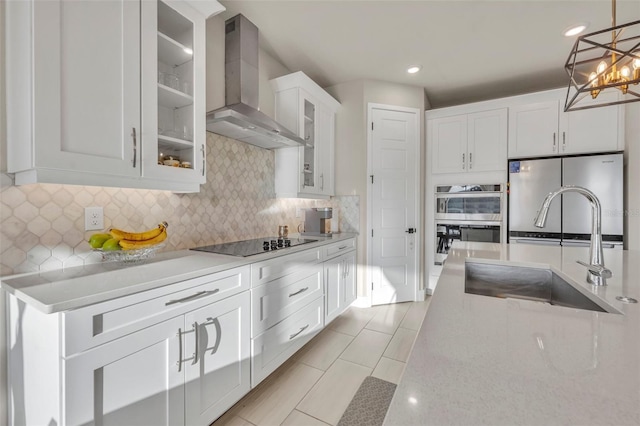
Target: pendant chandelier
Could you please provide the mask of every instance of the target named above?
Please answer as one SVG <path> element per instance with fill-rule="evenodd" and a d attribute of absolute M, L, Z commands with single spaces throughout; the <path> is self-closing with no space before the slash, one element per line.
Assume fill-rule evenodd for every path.
<path fill-rule="evenodd" d="M 564 111 L 570 111 L 640 101 L 640 20 L 621 25 L 616 25 L 616 0 L 612 0 L 612 27 L 585 35 L 578 38 L 564 66 L 570 78 Z M 613 92 L 618 96 L 607 96 L 603 94 Z"/>

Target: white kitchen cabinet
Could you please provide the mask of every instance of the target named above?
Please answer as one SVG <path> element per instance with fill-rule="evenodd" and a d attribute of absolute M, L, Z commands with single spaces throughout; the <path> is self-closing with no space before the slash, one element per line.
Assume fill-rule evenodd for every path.
<path fill-rule="evenodd" d="M 572 154 L 620 151 L 624 150 L 624 105 L 619 105 L 567 112 L 561 112 L 560 119 L 561 138 L 560 145 L 560 154 Z M 598 101 L 602 102 L 604 98 L 609 101 L 616 101 L 620 94 L 613 90 L 612 92 L 603 92 L 598 95 Z"/>
<path fill-rule="evenodd" d="M 339 256 L 324 263 L 325 275 L 325 324 L 327 324 L 347 309 L 356 298 L 356 272 L 355 274 L 356 260 L 355 251 L 350 251 Z"/>
<path fill-rule="evenodd" d="M 303 308 L 286 318 L 251 341 L 252 348 L 251 365 L 252 387 L 256 386 L 301 348 L 324 327 L 324 316 L 323 297 L 319 297 Z"/>
<path fill-rule="evenodd" d="M 502 108 L 494 110 L 430 119 L 427 122 L 429 144 L 432 149 L 432 173 L 449 173 L 499 171 L 506 169 L 507 157 L 507 108 Z"/>
<path fill-rule="evenodd" d="M 117 425 L 121 424 L 136 425 L 144 425 L 149 424 L 170 426 L 184 424 L 184 371 L 178 366 L 180 342 L 177 330 L 184 330 L 184 318 L 178 317 L 163 322 L 62 361 L 64 377 L 62 383 L 65 404 L 61 425 Z"/>
<path fill-rule="evenodd" d="M 624 149 L 622 122 L 624 114 L 623 106 L 618 105 L 570 112 L 562 112 L 565 90 L 557 90 L 533 95 L 535 102 L 527 102 L 528 96 L 519 97 L 518 103 L 509 108 L 509 158 L 520 158 L 619 151 Z M 608 97 L 613 101 L 619 96 L 616 92 L 600 93 L 599 98 Z"/>
<path fill-rule="evenodd" d="M 185 369 L 185 410 L 186 424 L 208 426 L 250 390 L 250 294 L 246 292 L 185 314 L 185 327 L 186 332 L 183 358 Z M 198 330 L 193 339 L 189 337 L 189 332 Z M 189 360 L 190 354 L 197 354 L 197 359 Z"/>
<path fill-rule="evenodd" d="M 87 424 L 126 425 L 208 425 L 250 390 L 250 268 L 245 266 L 57 314 L 45 314 L 9 295 L 8 304 L 10 330 L 9 383 L 11 397 L 10 424 L 48 424 L 54 422 L 62 426 Z"/>
<path fill-rule="evenodd" d="M 327 199 L 334 194 L 334 157 L 335 135 L 335 115 L 339 107 L 339 103 L 301 71 L 271 80 L 275 95 L 275 120 L 305 140 L 305 146 L 283 148 L 276 150 L 275 188 L 277 197 L 323 198 Z"/>
<path fill-rule="evenodd" d="M 123 0 L 105 2 L 65 0 L 39 1 L 7 2 L 6 16 L 7 32 L 7 143 L 8 171 L 14 173 L 16 185 L 39 182 L 161 189 L 180 191 L 198 191 L 202 178 L 203 141 L 205 136 L 203 88 L 204 84 L 204 16 L 184 2 L 127 1 Z M 158 30 L 164 26 L 161 10 L 177 11 L 173 18 L 176 26 L 192 22 L 191 38 L 193 54 L 192 64 L 180 70 L 198 93 L 192 99 L 190 109 L 183 106 L 179 124 L 170 123 L 182 129 L 187 122 L 195 138 L 191 146 L 178 152 L 192 163 L 192 169 L 176 170 L 158 166 L 158 116 L 162 114 L 162 104 L 157 81 L 159 61 L 162 57 Z"/>

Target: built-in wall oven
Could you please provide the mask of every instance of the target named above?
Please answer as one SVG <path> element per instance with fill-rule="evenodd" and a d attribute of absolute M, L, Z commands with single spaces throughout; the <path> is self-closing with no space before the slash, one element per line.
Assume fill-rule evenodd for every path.
<path fill-rule="evenodd" d="M 435 195 L 435 220 L 436 234 L 434 265 L 443 265 L 452 244 L 455 240 L 482 242 L 501 242 L 503 213 L 505 206 L 503 185 L 499 184 L 484 185 L 476 184 L 463 185 L 436 186 Z"/>

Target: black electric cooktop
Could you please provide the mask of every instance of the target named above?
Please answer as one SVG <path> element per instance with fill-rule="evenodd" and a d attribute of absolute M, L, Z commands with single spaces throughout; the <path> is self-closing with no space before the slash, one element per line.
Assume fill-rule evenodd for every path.
<path fill-rule="evenodd" d="M 284 248 L 296 246 L 317 241 L 312 239 L 268 237 L 266 238 L 232 242 L 193 248 L 191 250 L 244 257 L 272 251 L 276 251 Z"/>

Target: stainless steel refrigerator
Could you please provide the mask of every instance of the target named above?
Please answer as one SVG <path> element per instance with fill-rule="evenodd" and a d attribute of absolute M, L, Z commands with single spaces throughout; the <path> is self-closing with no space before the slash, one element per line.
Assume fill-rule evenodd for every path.
<path fill-rule="evenodd" d="M 602 211 L 602 228 L 604 247 L 623 247 L 623 154 L 617 154 L 583 156 L 513 161 L 509 162 L 508 218 L 509 242 L 560 245 L 589 245 L 591 230 L 591 207 L 586 198 L 578 193 L 564 193 L 552 202 L 545 228 L 535 228 L 534 220 L 547 194 L 564 185 L 575 185 L 584 187 L 595 193 L 601 203 Z"/>

